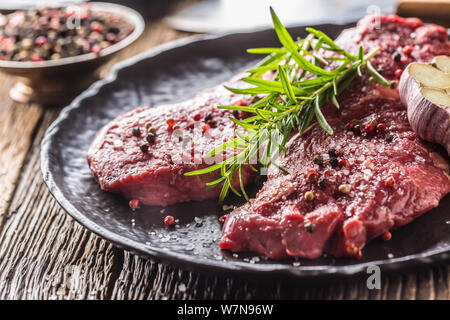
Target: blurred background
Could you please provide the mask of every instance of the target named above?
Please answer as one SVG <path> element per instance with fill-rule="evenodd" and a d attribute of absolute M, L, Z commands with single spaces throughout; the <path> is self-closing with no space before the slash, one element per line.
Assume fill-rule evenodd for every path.
<path fill-rule="evenodd" d="M 135 10 L 141 15 L 142 25 L 145 30 L 142 37 L 123 53 L 119 50 L 113 54 L 119 59 L 112 59 L 112 54 L 106 59 L 91 59 L 90 68 L 92 72 L 81 75 L 78 64 L 74 73 L 63 67 L 55 70 L 59 78 L 49 74 L 50 68 L 41 69 L 33 68 L 25 69 L 25 64 L 16 69 L 12 64 L 0 62 L 0 71 L 21 77 L 11 90 L 10 95 L 15 101 L 22 102 L 34 101 L 50 104 L 67 103 L 83 88 L 98 78 L 104 77 L 112 65 L 126 56 L 129 57 L 146 50 L 158 43 L 173 40 L 171 37 L 187 36 L 196 33 L 206 33 L 219 34 L 272 28 L 269 6 L 274 8 L 284 25 L 288 27 L 326 23 L 345 24 L 355 22 L 366 15 L 396 13 L 402 16 L 415 16 L 427 21 L 450 27 L 450 0 L 284 0 L 107 0 L 105 1 L 89 1 L 100 6 L 105 5 L 110 7 L 119 4 Z M 0 0 L 0 26 L 4 25 L 7 18 L 6 14 L 20 10 L 47 7 L 70 7 L 87 1 L 77 0 Z M 61 82 L 60 79 L 70 79 L 72 83 L 78 83 L 80 88 Z M 78 81 L 72 81 L 75 74 L 84 77 Z M 22 50 L 15 54 L 16 49 L 8 51 L 19 57 Z M 0 60 L 5 60 L 5 53 L 0 52 Z M 0 33 L 0 40 L 7 46 L 8 40 L 2 40 Z M 18 34 L 24 34 L 29 31 L 23 30 Z M 75 42 L 71 40 L 65 39 L 70 44 Z M 13 42 L 19 42 L 17 36 Z M 74 92 L 68 93 L 68 87 Z M 127 11 L 126 7 L 118 10 Z M 99 4 L 106 1 L 110 4 Z M 24 54 L 31 51 L 27 49 Z M 45 74 L 47 78 L 41 78 Z"/>
<path fill-rule="evenodd" d="M 182 31 L 208 33 L 221 33 L 270 27 L 270 21 L 268 6 L 273 6 L 286 25 L 290 26 L 326 22 L 342 23 L 355 21 L 366 14 L 389 13 L 396 13 L 407 16 L 417 16 L 426 21 L 438 22 L 450 26 L 450 0 L 444 0 L 310 0 L 114 0 L 106 1 L 125 5 L 137 10 L 146 18 L 157 18 L 148 9 L 157 3 L 166 10 L 158 10 L 158 14 L 170 13 L 165 19 L 167 24 L 174 28 Z M 83 1 L 75 0 L 0 0 L 0 10 L 14 10 L 46 5 L 64 5 Z M 178 10 L 173 11 L 175 5 Z"/>

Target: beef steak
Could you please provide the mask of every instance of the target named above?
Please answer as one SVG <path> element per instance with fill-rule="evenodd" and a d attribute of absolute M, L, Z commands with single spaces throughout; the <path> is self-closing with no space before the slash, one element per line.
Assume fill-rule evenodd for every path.
<path fill-rule="evenodd" d="M 199 200 L 218 197 L 221 187 L 206 190 L 205 184 L 217 178 L 217 172 L 195 176 L 185 176 L 184 173 L 209 166 L 203 157 L 214 148 L 220 145 L 235 134 L 236 125 L 228 119 L 232 115 L 232 111 L 216 108 L 221 105 L 247 104 L 249 98 L 235 95 L 221 85 L 198 94 L 194 98 L 181 103 L 153 108 L 141 107 L 120 116 L 109 123 L 98 132 L 89 149 L 87 157 L 91 171 L 103 190 L 119 193 L 128 199 L 138 200 L 145 205 L 165 205 L 192 200 Z M 251 178 L 252 172 L 247 166 L 242 173 L 244 184 Z M 230 86 L 238 87 L 243 85 L 237 77 L 226 83 Z M 237 176 L 233 180 L 234 187 L 238 188 L 239 180 Z M 225 158 L 230 155 L 226 152 L 220 155 Z M 145 124 L 151 124 L 152 129 L 147 129 Z"/>
<path fill-rule="evenodd" d="M 255 198 L 245 205 L 234 210 L 225 220 L 220 248 L 233 251 L 255 251 L 274 259 L 290 256 L 316 258 L 324 252 L 337 256 L 351 255 L 359 257 L 366 242 L 385 233 L 393 228 L 403 226 L 427 211 L 437 206 L 441 198 L 450 192 L 448 160 L 430 145 L 416 137 L 408 122 L 406 110 L 400 101 L 397 90 L 373 84 L 367 75 L 354 81 L 338 99 L 342 108 L 339 112 L 332 105 L 324 107 L 328 121 L 336 133 L 331 138 L 315 123 L 301 135 L 295 135 L 288 143 L 288 153 L 277 161 L 290 172 L 286 174 L 270 165 L 266 182 Z M 450 55 L 450 49 L 445 29 L 434 25 L 424 26 L 419 19 L 405 19 L 394 16 L 370 16 L 361 20 L 355 28 L 344 31 L 337 41 L 343 47 L 356 54 L 360 44 L 367 50 L 379 45 L 381 50 L 371 61 L 388 79 L 395 80 L 396 70 L 402 69 L 411 61 L 428 61 L 438 54 Z M 365 133 L 347 129 L 346 125 L 356 118 L 363 125 L 375 120 L 386 125 L 386 132 Z M 308 170 L 317 170 L 318 181 L 309 182 L 307 175 Z M 324 162 L 318 165 L 313 159 L 320 155 Z"/>

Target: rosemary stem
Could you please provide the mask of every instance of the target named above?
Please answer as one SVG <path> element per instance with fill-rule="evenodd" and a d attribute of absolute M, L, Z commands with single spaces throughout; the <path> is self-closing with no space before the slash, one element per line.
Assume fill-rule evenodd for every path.
<path fill-rule="evenodd" d="M 244 133 L 238 131 L 239 140 L 231 140 L 210 152 L 214 155 L 221 147 L 223 152 L 230 147 L 235 151 L 232 156 L 217 164 L 185 174 L 188 175 L 198 175 L 220 170 L 220 178 L 206 184 L 208 188 L 222 184 L 219 200 L 220 204 L 230 190 L 238 196 L 242 196 L 231 183 L 235 172 L 239 174 L 240 188 L 243 196 L 248 200 L 242 180 L 242 166 L 247 165 L 256 172 L 252 164 L 254 160 L 266 167 L 271 163 L 278 167 L 274 161 L 281 150 L 287 153 L 286 144 L 291 133 L 296 130 L 304 131 L 315 116 L 322 129 L 332 136 L 333 131 L 320 110 L 322 105 L 331 101 L 339 108 L 337 97 L 348 85 L 356 75 L 362 76 L 362 68 L 365 67 L 375 81 L 387 86 L 391 84 L 368 62 L 378 52 L 379 48 L 375 48 L 365 55 L 361 46 L 356 57 L 338 46 L 330 37 L 318 30 L 307 28 L 309 35 L 305 38 L 294 41 L 271 8 L 272 19 L 282 48 L 260 48 L 248 49 L 250 53 L 265 53 L 269 55 L 257 64 L 257 68 L 249 70 L 250 76 L 242 80 L 256 86 L 248 89 L 239 89 L 227 88 L 232 92 L 252 95 L 254 99 L 250 106 L 223 106 L 219 107 L 254 113 L 255 115 L 245 119 L 230 118 L 244 129 Z M 271 81 L 260 78 L 268 70 L 275 71 Z M 321 66 L 329 66 L 329 62 L 342 63 L 331 71 Z M 332 53 L 331 57 L 322 56 L 321 51 L 327 51 Z M 276 141 L 271 141 L 273 132 L 277 135 Z M 260 160 L 256 155 L 262 151 L 263 156 Z M 279 167 L 285 173 L 286 169 Z M 302 80 L 306 76 L 307 80 Z"/>

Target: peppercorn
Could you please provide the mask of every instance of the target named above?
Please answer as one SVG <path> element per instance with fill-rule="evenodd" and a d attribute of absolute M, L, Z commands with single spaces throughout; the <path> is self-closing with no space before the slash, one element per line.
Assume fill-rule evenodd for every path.
<path fill-rule="evenodd" d="M 148 121 L 145 125 L 146 129 L 149 130 L 152 126 L 153 125 L 149 122 Z"/>
<path fill-rule="evenodd" d="M 383 233 L 381 237 L 383 239 L 381 240 L 388 241 L 392 238 L 392 234 L 388 231 L 384 233 Z"/>
<path fill-rule="evenodd" d="M 334 167 L 338 166 L 339 162 L 337 158 L 335 157 L 331 157 L 330 160 L 330 164 Z"/>
<path fill-rule="evenodd" d="M 395 70 L 394 74 L 397 79 L 400 79 L 401 75 L 402 75 L 403 71 L 402 69 L 398 69 L 396 70 Z"/>
<path fill-rule="evenodd" d="M 317 171 L 312 169 L 310 170 L 308 170 L 306 176 L 307 174 L 307 179 L 309 182 L 313 182 L 317 181 L 318 175 Z"/>
<path fill-rule="evenodd" d="M 353 243 L 351 243 L 347 245 L 346 250 L 347 254 L 352 256 L 359 260 L 362 256 L 362 253 L 360 249 L 356 247 Z"/>
<path fill-rule="evenodd" d="M 327 151 L 329 152 L 328 153 L 330 157 L 336 157 L 336 150 L 335 149 L 331 149 Z"/>
<path fill-rule="evenodd" d="M 212 120 L 212 114 L 210 113 L 203 119 L 206 121 Z"/>
<path fill-rule="evenodd" d="M 318 184 L 320 188 L 326 188 L 328 185 L 328 180 L 324 178 L 324 179 L 319 180 Z"/>
<path fill-rule="evenodd" d="M 381 133 L 384 133 L 386 130 L 386 125 L 383 123 L 379 123 L 377 126 L 377 131 Z"/>
<path fill-rule="evenodd" d="M 352 122 L 348 122 L 345 127 L 346 130 L 352 130 L 354 128 L 354 124 Z"/>
<path fill-rule="evenodd" d="M 110 32 L 106 34 L 106 40 L 111 43 L 115 43 L 117 42 L 117 38 L 115 34 Z"/>
<path fill-rule="evenodd" d="M 314 157 L 313 161 L 315 164 L 322 165 L 323 163 L 323 157 L 320 155 L 318 155 Z"/>
<path fill-rule="evenodd" d="M 391 142 L 392 142 L 394 138 L 393 135 L 389 134 L 386 134 L 385 139 L 385 141 L 390 143 Z"/>
<path fill-rule="evenodd" d="M 402 51 L 403 54 L 408 55 L 412 52 L 414 47 L 412 46 L 414 45 L 407 45 L 409 46 L 405 46 Z"/>
<path fill-rule="evenodd" d="M 341 158 L 343 159 L 339 160 L 339 165 L 342 167 L 350 167 L 350 163 L 349 162 L 346 158 Z"/>
<path fill-rule="evenodd" d="M 97 44 L 95 44 L 92 46 L 90 51 L 95 54 L 99 54 L 101 50 L 101 47 Z"/>
<path fill-rule="evenodd" d="M 42 46 L 47 43 L 47 38 L 44 36 L 40 36 L 35 39 L 35 44 L 38 46 Z"/>
<path fill-rule="evenodd" d="M 90 25 L 90 29 L 95 32 L 99 32 L 99 33 L 103 31 L 103 27 L 99 22 L 95 21 L 93 21 Z"/>
<path fill-rule="evenodd" d="M 395 52 L 392 57 L 394 58 L 392 59 L 396 62 L 400 62 L 401 58 L 401 54 L 397 52 Z"/>
<path fill-rule="evenodd" d="M 145 153 L 146 152 L 148 151 L 149 147 L 147 144 L 144 144 L 140 146 L 141 151 Z"/>
<path fill-rule="evenodd" d="M 350 188 L 347 184 L 343 184 L 339 186 L 338 189 L 339 192 L 344 194 L 348 194 L 350 190 Z"/>
<path fill-rule="evenodd" d="M 389 177 L 385 180 L 385 185 L 388 187 L 393 187 L 395 183 L 395 181 L 394 177 L 391 176 Z"/>
<path fill-rule="evenodd" d="M 139 208 L 139 200 L 130 200 L 129 203 L 129 207 L 134 210 L 138 208 Z"/>
<path fill-rule="evenodd" d="M 151 127 L 147 130 L 154 135 L 156 134 L 156 129 L 153 127 Z"/>
<path fill-rule="evenodd" d="M 305 223 L 304 227 L 306 232 L 311 233 L 313 233 L 315 230 L 315 224 L 312 223 L 308 221 L 308 222 Z"/>
<path fill-rule="evenodd" d="M 206 123 L 211 127 L 216 127 L 217 123 L 217 121 L 213 120 L 208 120 Z"/>
<path fill-rule="evenodd" d="M 370 134 L 374 133 L 375 129 L 375 128 L 371 123 L 367 123 L 364 128 L 364 132 L 368 133 L 366 134 Z"/>
<path fill-rule="evenodd" d="M 102 50 L 108 48 L 110 45 L 110 43 L 106 41 L 101 41 L 99 44 L 99 45 L 101 49 Z"/>
<path fill-rule="evenodd" d="M 31 57 L 31 61 L 35 62 L 42 61 L 43 61 L 43 59 L 37 55 L 32 55 Z"/>
<path fill-rule="evenodd" d="M 166 226 L 170 226 L 174 225 L 175 221 L 174 217 L 169 215 L 170 216 L 166 216 L 164 219 L 164 223 Z"/>
<path fill-rule="evenodd" d="M 240 114 L 238 110 L 233 110 L 233 114 L 234 118 L 239 119 Z"/>
<path fill-rule="evenodd" d="M 174 119 L 168 119 L 167 121 L 166 119 L 167 126 L 168 124 L 169 129 L 172 129 L 174 126 L 176 122 Z"/>
<path fill-rule="evenodd" d="M 310 201 L 314 200 L 315 197 L 313 192 L 311 191 L 309 191 L 305 193 L 304 196 L 304 197 L 306 201 Z"/>
<path fill-rule="evenodd" d="M 50 59 L 53 60 L 57 60 L 61 59 L 61 55 L 57 53 L 55 53 L 51 55 Z"/>
<path fill-rule="evenodd" d="M 28 38 L 24 38 L 20 43 L 21 47 L 25 50 L 27 50 L 31 49 L 31 48 L 33 44 L 33 43 L 32 39 Z"/>
<path fill-rule="evenodd" d="M 156 142 L 155 141 L 155 136 L 153 134 L 149 133 L 146 137 L 146 140 L 150 143 Z"/>
<path fill-rule="evenodd" d="M 133 128 L 132 132 L 135 137 L 139 137 L 141 134 L 141 132 L 139 128 Z"/>

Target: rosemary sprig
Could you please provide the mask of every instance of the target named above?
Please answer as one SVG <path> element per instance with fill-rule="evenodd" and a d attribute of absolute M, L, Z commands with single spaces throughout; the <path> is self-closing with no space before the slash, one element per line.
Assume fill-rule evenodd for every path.
<path fill-rule="evenodd" d="M 282 46 L 281 48 L 255 48 L 246 50 L 253 54 L 267 54 L 267 56 L 248 72 L 249 76 L 241 79 L 254 87 L 242 89 L 228 88 L 231 92 L 254 96 L 254 103 L 249 106 L 219 106 L 219 108 L 237 110 L 253 114 L 251 117 L 241 120 L 231 117 L 229 119 L 245 130 L 237 132 L 237 137 L 212 150 L 206 157 L 207 158 L 230 149 L 234 151 L 226 160 L 206 168 L 186 173 L 186 175 L 198 175 L 220 170 L 220 178 L 206 184 L 208 189 L 223 184 L 218 203 L 222 203 L 230 190 L 237 195 L 249 199 L 243 187 L 242 167 L 248 165 L 255 171 L 254 163 L 266 168 L 270 163 L 287 172 L 275 162 L 280 152 L 287 152 L 285 145 L 291 133 L 295 131 L 302 133 L 310 124 L 314 117 L 325 132 L 330 135 L 334 134 L 333 128 L 329 125 L 321 110 L 322 105 L 332 102 L 338 110 L 340 106 L 336 98 L 357 76 L 361 77 L 363 69 L 367 69 L 373 80 L 387 86 L 391 85 L 373 67 L 368 60 L 376 54 L 377 48 L 366 54 L 361 46 L 357 56 L 353 55 L 341 48 L 329 37 L 321 31 L 311 28 L 305 28 L 309 33 L 307 37 L 294 41 L 271 7 L 270 10 L 275 30 Z M 236 173 L 239 177 L 240 191 L 236 190 L 232 185 L 232 179 Z M 260 77 L 269 70 L 274 72 L 273 80 L 264 80 Z M 333 68 L 323 69 L 331 63 Z"/>

